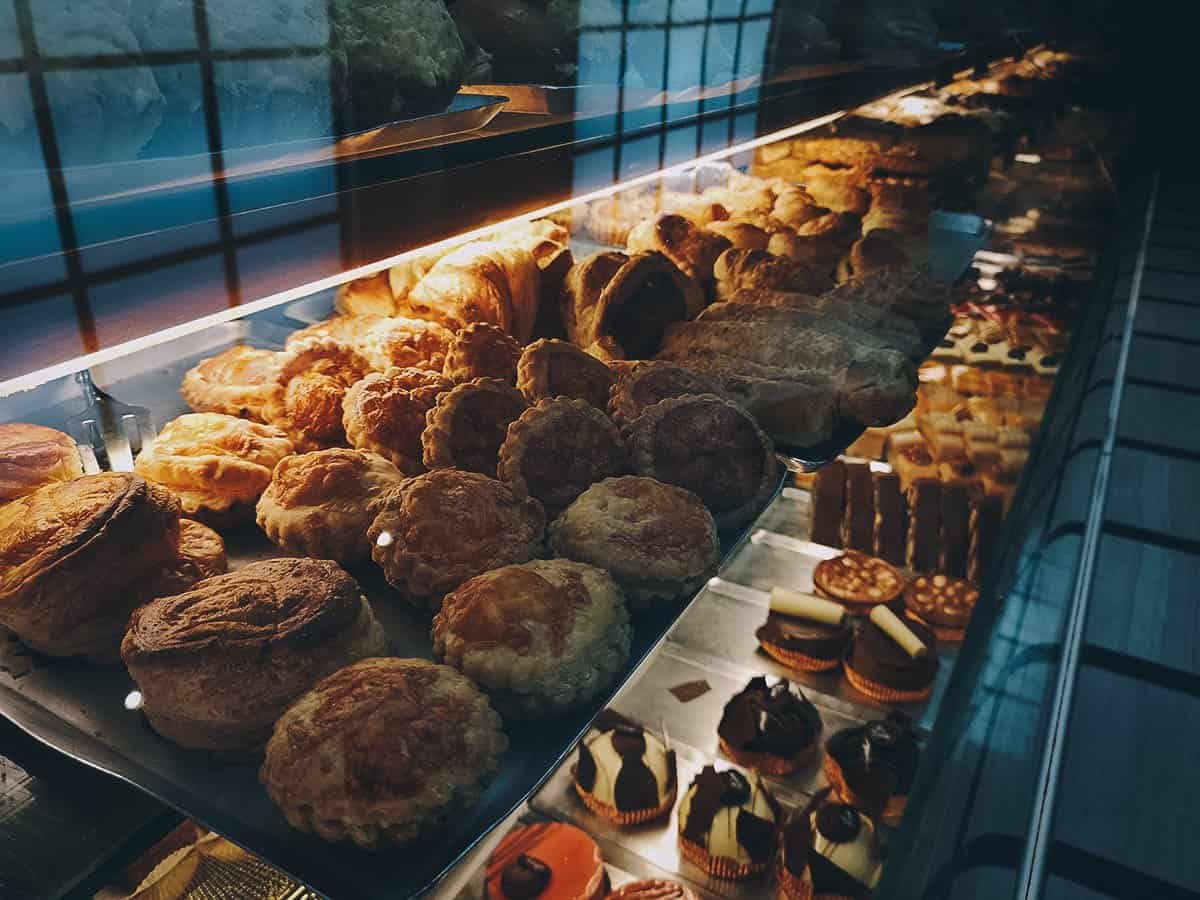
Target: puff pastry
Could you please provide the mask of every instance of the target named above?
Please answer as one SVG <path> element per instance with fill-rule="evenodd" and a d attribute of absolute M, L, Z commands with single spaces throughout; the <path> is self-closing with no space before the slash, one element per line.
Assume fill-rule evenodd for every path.
<path fill-rule="evenodd" d="M 583 400 L 602 410 L 606 409 L 609 395 L 615 376 L 611 369 L 601 361 L 568 342 L 552 339 L 541 339 L 526 347 L 518 364 L 517 386 L 529 402 L 535 403 L 547 398 L 564 397 Z"/>
<path fill-rule="evenodd" d="M 286 348 L 291 349 L 312 339 L 328 339 L 353 347 L 373 368 L 381 371 L 393 366 L 440 370 L 444 364 L 447 350 L 453 334 L 438 323 L 412 318 L 364 315 L 360 316 L 338 316 L 295 332 L 288 339 Z"/>
<path fill-rule="evenodd" d="M 845 282 L 882 269 L 904 267 L 909 264 L 909 259 L 901 245 L 900 237 L 894 232 L 884 229 L 874 229 L 855 242 L 848 253 L 839 262 L 837 276 L 838 282 Z"/>
<path fill-rule="evenodd" d="M 179 393 L 195 412 L 214 412 L 262 421 L 264 403 L 278 376 L 279 366 L 279 354 L 273 351 L 238 345 L 203 361 L 184 375 Z"/>
<path fill-rule="evenodd" d="M 384 497 L 380 511 L 368 531 L 374 561 L 381 566 L 389 583 L 417 605 L 438 608 L 443 595 L 474 575 L 503 565 L 524 562 L 541 553 L 546 518 L 539 501 L 519 495 L 503 483 L 477 473 L 452 469 L 438 469 L 407 480 Z"/>
<path fill-rule="evenodd" d="M 804 223 L 795 230 L 783 231 L 773 234 L 766 249 L 772 254 L 789 258 L 824 270 L 831 269 L 861 234 L 861 219 L 852 213 L 842 212 L 833 212 Z"/>
<path fill-rule="evenodd" d="M 706 226 L 707 231 L 727 239 L 733 249 L 750 249 L 765 250 L 771 234 L 763 227 L 744 221 L 715 221 Z"/>
<path fill-rule="evenodd" d="M 668 214 L 643 221 L 630 232 L 626 248 L 631 253 L 659 251 L 664 254 L 687 275 L 703 285 L 711 281 L 715 262 L 720 255 L 731 246 L 726 238 L 702 229 L 683 216 Z"/>
<path fill-rule="evenodd" d="M 609 400 L 609 414 L 617 424 L 625 424 L 637 418 L 645 408 L 664 399 L 689 394 L 711 394 L 722 396 L 726 393 L 722 378 L 718 374 L 687 368 L 663 361 L 641 361 L 618 372 Z"/>
<path fill-rule="evenodd" d="M 732 249 L 718 259 L 714 271 L 716 282 L 716 297 L 721 300 L 730 300 L 743 291 L 759 292 L 779 291 L 813 295 L 823 294 L 834 286 L 832 280 L 823 269 L 805 262 L 762 250 L 746 250 Z"/>
<path fill-rule="evenodd" d="M 349 444 L 358 449 L 371 451 L 387 458 L 404 474 L 411 475 L 424 471 L 421 437 L 426 425 L 426 416 L 440 395 L 452 387 L 448 380 L 434 372 L 411 368 L 401 369 L 391 368 L 381 373 L 371 373 L 350 387 L 343 400 L 343 423 Z"/>
<path fill-rule="evenodd" d="M 369 373 L 372 367 L 369 361 L 351 346 L 329 338 L 311 337 L 293 345 L 282 357 L 279 375 L 264 407 L 264 416 L 267 422 L 283 430 L 291 439 L 298 452 L 343 445 L 346 440 L 343 424 L 342 402 L 348 388 Z"/>
<path fill-rule="evenodd" d="M 186 592 L 156 599 L 134 611 L 121 644 L 121 657 L 143 696 L 143 709 L 153 730 L 181 746 L 237 754 L 252 752 L 265 744 L 275 721 L 288 705 L 324 676 L 356 660 L 387 653 L 388 640 L 353 578 L 329 560 L 274 559 L 250 563 L 234 572 L 201 580 Z"/>
<path fill-rule="evenodd" d="M 440 395 L 426 417 L 426 427 L 422 434 L 423 460 L 426 468 L 453 467 L 495 477 L 499 450 L 506 436 L 509 425 L 523 413 L 528 405 L 522 395 L 513 387 L 497 379 L 481 378 L 460 384 Z"/>
<path fill-rule="evenodd" d="M 433 622 L 432 633 L 435 657 L 463 672 L 489 694 L 495 707 L 507 718 L 531 719 L 564 713 L 588 703 L 609 686 L 629 658 L 631 629 L 624 596 L 616 582 L 601 568 L 557 558 L 501 567 L 472 578 L 447 596 Z"/>
<path fill-rule="evenodd" d="M 293 827 L 332 842 L 352 843 L 367 849 L 406 844 L 469 813 L 496 772 L 508 744 L 499 717 L 483 694 L 457 670 L 420 659 L 364 659 L 325 678 L 281 716 L 268 744 L 259 776 L 268 794 Z"/>
<path fill-rule="evenodd" d="M 218 533 L 202 523 L 189 519 L 180 519 L 179 542 L 175 554 L 149 582 L 147 587 L 139 592 L 139 596 L 145 601 L 161 596 L 180 593 L 202 579 L 225 573 L 228 569 L 224 541 Z"/>
<path fill-rule="evenodd" d="M 75 441 L 68 435 L 55 429 L 29 423 L 0 423 L 0 504 L 28 494 L 47 484 L 67 481 L 84 474 Z"/>
<path fill-rule="evenodd" d="M 521 347 L 509 334 L 494 325 L 479 322 L 471 324 L 454 335 L 446 354 L 442 374 L 452 381 L 467 381 L 481 377 L 495 378 L 515 385 L 517 363 L 521 354 Z"/>
<path fill-rule="evenodd" d="M 365 315 L 392 315 L 395 311 L 395 301 L 389 282 L 389 273 L 385 271 L 374 275 L 353 280 L 339 287 L 335 299 L 335 307 L 341 314 L 358 316 Z"/>
<path fill-rule="evenodd" d="M 269 539 L 290 555 L 334 560 L 344 565 L 351 565 L 369 557 L 371 548 L 365 535 L 378 510 L 383 494 L 400 483 L 405 477 L 390 461 L 374 453 L 338 448 L 332 448 L 284 458 L 276 467 L 270 483 L 257 503 L 257 522 Z"/>

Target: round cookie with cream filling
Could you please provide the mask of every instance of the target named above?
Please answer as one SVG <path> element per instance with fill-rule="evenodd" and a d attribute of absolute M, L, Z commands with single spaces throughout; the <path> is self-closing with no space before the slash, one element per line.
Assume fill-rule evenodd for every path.
<path fill-rule="evenodd" d="M 825 560 L 818 564 L 813 574 L 814 588 L 819 595 L 843 605 L 853 614 L 865 615 L 875 606 L 889 603 L 902 594 L 906 582 L 902 573 L 884 560 L 855 551 L 848 551 L 838 557 Z"/>
<path fill-rule="evenodd" d="M 599 900 L 607 894 L 610 886 L 599 848 L 595 841 L 579 828 L 559 822 L 541 822 L 513 830 L 499 844 L 489 860 L 486 870 L 485 900 Z"/>
<path fill-rule="evenodd" d="M 756 780 L 752 785 L 742 773 L 732 769 L 719 772 L 711 765 L 705 767 L 695 778 L 681 801 L 678 812 L 680 850 L 684 858 L 714 877 L 731 880 L 742 880 L 764 874 L 775 854 L 777 829 L 780 813 L 778 805 L 765 786 Z"/>
<path fill-rule="evenodd" d="M 653 735 L 636 725 L 621 724 L 586 738 L 580 743 L 574 783 L 576 791 L 588 809 L 610 822 L 622 826 L 641 824 L 668 814 L 674 803 L 677 791 L 676 756 Z"/>

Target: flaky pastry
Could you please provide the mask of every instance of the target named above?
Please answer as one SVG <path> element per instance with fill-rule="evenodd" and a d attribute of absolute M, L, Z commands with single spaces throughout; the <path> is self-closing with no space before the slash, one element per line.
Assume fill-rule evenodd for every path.
<path fill-rule="evenodd" d="M 381 371 L 391 367 L 411 367 L 438 370 L 442 368 L 452 335 L 447 329 L 435 322 L 418 319 L 393 316 L 362 315 L 358 316 L 337 316 L 293 333 L 288 339 L 287 346 L 289 350 L 312 339 L 329 339 L 353 347 L 373 368 Z"/>
<path fill-rule="evenodd" d="M 421 437 L 426 425 L 426 414 L 436 403 L 438 396 L 453 387 L 446 378 L 430 370 L 390 368 L 381 373 L 371 373 L 350 387 L 343 400 L 343 422 L 348 442 L 357 449 L 371 451 L 385 457 L 406 475 L 418 474 L 425 470 Z"/>
<path fill-rule="evenodd" d="M 280 372 L 264 407 L 264 419 L 288 433 L 297 451 L 315 450 L 328 446 L 339 446 L 345 443 L 342 402 L 348 388 L 373 370 L 370 362 L 350 345 L 328 338 L 312 337 L 292 345 L 282 358 Z"/>
<path fill-rule="evenodd" d="M 806 262 L 760 250 L 732 249 L 721 255 L 715 266 L 716 292 L 718 299 L 729 300 L 742 291 L 783 291 L 817 296 L 833 287 L 832 281 L 823 269 Z"/>
<path fill-rule="evenodd" d="M 640 361 L 618 372 L 616 381 L 610 393 L 609 414 L 616 423 L 623 425 L 638 417 L 646 407 L 667 398 L 691 394 L 712 394 L 723 396 L 725 392 L 721 376 L 714 373 L 687 368 L 663 361 Z"/>
<path fill-rule="evenodd" d="M 521 354 L 521 347 L 508 333 L 489 323 L 476 322 L 469 325 L 454 335 L 446 354 L 442 375 L 453 381 L 467 381 L 481 377 L 497 378 L 510 384 L 515 384 L 517 363 Z"/>
<path fill-rule="evenodd" d="M 627 247 L 629 253 L 650 252 L 662 252 L 687 275 L 703 285 L 712 280 L 713 265 L 720 254 L 731 247 L 729 241 L 720 235 L 702 229 L 683 216 L 668 214 L 645 220 L 630 232 Z"/>
<path fill-rule="evenodd" d="M 567 342 L 555 339 L 541 339 L 526 347 L 518 364 L 517 386 L 530 403 L 535 403 L 547 398 L 564 397 L 583 400 L 602 410 L 606 409 L 610 390 L 616 376 L 605 363 Z"/>
<path fill-rule="evenodd" d="M 767 230 L 755 224 L 740 220 L 738 221 L 715 221 L 706 226 L 707 230 L 728 240 L 732 248 L 739 249 L 752 249 L 765 250 L 770 236 Z"/>
<path fill-rule="evenodd" d="M 439 395 L 433 408 L 426 415 L 426 427 L 422 434 L 423 460 L 426 468 L 454 467 L 495 477 L 499 449 L 506 436 L 509 425 L 528 407 L 524 397 L 513 386 L 494 378 L 479 378 L 458 385 Z"/>
<path fill-rule="evenodd" d="M 181 519 L 179 541 L 174 557 L 166 561 L 163 566 L 138 593 L 143 602 L 162 596 L 172 595 L 186 590 L 202 579 L 225 573 L 228 568 L 224 541 L 218 533 L 202 523 L 189 519 Z"/>
<path fill-rule="evenodd" d="M 195 412 L 214 412 L 262 421 L 264 403 L 278 376 L 280 354 L 273 351 L 238 345 L 203 361 L 185 373 L 179 392 Z"/>
<path fill-rule="evenodd" d="M 84 474 L 75 441 L 68 435 L 55 429 L 29 423 L 0 423 L 0 504 L 28 494 L 47 484 L 70 480 Z"/>

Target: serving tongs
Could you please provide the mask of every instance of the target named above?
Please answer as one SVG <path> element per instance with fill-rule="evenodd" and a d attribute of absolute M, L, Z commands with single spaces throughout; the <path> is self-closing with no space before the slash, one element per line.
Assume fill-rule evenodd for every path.
<path fill-rule="evenodd" d="M 81 412 L 66 419 L 65 430 L 75 439 L 85 473 L 91 474 L 100 471 L 132 471 L 135 458 L 148 443 L 157 436 L 149 409 L 124 403 L 96 387 L 89 370 L 83 370 L 74 376 L 87 405 Z"/>

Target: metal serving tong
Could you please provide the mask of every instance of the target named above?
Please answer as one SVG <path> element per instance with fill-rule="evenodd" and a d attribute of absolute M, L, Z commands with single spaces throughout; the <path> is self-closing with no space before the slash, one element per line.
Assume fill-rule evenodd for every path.
<path fill-rule="evenodd" d="M 96 387 L 89 370 L 83 370 L 74 376 L 87 405 L 82 412 L 66 419 L 66 430 L 76 441 L 85 473 L 101 471 L 132 471 L 134 459 L 144 446 L 157 436 L 148 408 L 123 403 Z"/>

